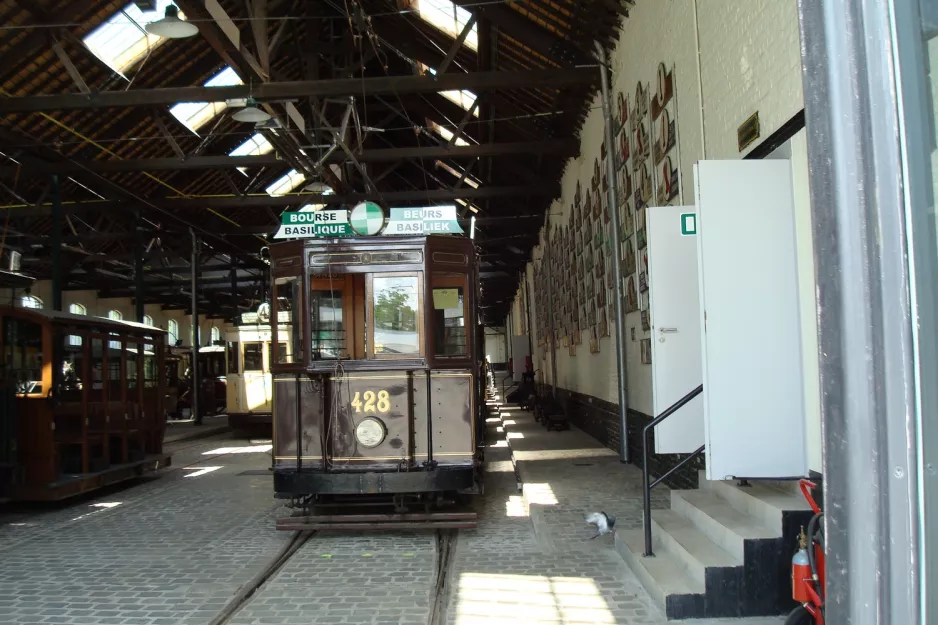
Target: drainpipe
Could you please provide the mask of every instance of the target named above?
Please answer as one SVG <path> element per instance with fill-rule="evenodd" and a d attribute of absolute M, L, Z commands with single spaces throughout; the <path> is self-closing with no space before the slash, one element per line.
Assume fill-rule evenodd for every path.
<path fill-rule="evenodd" d="M 611 111 L 612 103 L 608 84 L 607 61 L 605 51 L 599 42 L 595 43 L 599 61 L 601 76 L 602 103 L 604 120 L 608 185 L 608 200 L 610 213 L 614 258 L 612 263 L 615 286 L 615 312 L 617 371 L 620 431 L 620 462 L 630 462 L 630 457 L 627 439 L 628 434 L 627 365 L 625 350 L 625 317 L 623 307 L 624 297 L 621 270 L 621 257 L 620 228 L 615 157 L 615 141 Z"/>

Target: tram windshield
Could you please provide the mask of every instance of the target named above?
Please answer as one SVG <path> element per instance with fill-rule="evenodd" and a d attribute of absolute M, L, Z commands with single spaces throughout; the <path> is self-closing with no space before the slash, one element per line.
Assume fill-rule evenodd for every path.
<path fill-rule="evenodd" d="M 419 355 L 418 310 L 418 280 L 416 276 L 375 277 L 373 283 L 374 355 Z"/>
<path fill-rule="evenodd" d="M 346 332 L 343 315 L 344 296 L 342 290 L 313 290 L 310 294 L 311 303 L 312 343 L 313 359 L 341 359 L 349 357 L 346 347 Z"/>

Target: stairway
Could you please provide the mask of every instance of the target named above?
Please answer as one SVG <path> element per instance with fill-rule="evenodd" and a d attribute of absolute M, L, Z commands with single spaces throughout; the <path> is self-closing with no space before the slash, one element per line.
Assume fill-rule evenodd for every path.
<path fill-rule="evenodd" d="M 671 490 L 671 509 L 652 511 L 653 557 L 644 558 L 644 535 L 642 529 L 619 531 L 616 536 L 616 548 L 669 619 L 759 616 L 784 614 L 796 605 L 791 599 L 790 564 L 801 528 L 806 525 L 812 514 L 795 482 L 754 482 L 749 486 L 740 486 L 734 481 L 707 481 L 701 471 L 699 490 Z"/>

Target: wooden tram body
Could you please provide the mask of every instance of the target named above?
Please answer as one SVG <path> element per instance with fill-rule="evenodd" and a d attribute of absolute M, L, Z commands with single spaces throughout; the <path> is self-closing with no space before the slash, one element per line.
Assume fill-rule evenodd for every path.
<path fill-rule="evenodd" d="M 165 331 L 141 324 L 44 310 L 0 307 L 0 353 L 2 357 L 0 383 L 5 395 L 4 416 L 11 419 L 15 448 L 14 462 L 0 486 L 6 497 L 19 500 L 57 500 L 99 488 L 169 464 L 170 457 L 161 451 L 165 424 L 163 405 L 165 390 L 163 376 Z"/>
<path fill-rule="evenodd" d="M 482 435 L 479 327 L 476 320 L 478 293 L 477 261 L 473 241 L 460 237 L 434 235 L 417 237 L 382 236 L 332 240 L 309 239 L 270 246 L 271 275 L 275 291 L 274 332 L 278 323 L 277 309 L 289 301 L 293 312 L 288 334 L 293 347 L 289 361 L 273 363 L 274 485 L 277 497 L 301 501 L 304 508 L 350 496 L 383 495 L 402 507 L 404 500 L 432 501 L 447 493 L 481 493 Z"/>

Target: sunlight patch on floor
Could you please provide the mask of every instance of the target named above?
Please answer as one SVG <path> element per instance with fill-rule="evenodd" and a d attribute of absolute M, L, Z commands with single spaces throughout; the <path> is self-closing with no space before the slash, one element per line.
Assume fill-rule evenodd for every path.
<path fill-rule="evenodd" d="M 193 471 L 185 475 L 184 477 L 188 478 L 201 476 L 218 470 L 224 467 L 221 466 L 212 466 L 208 467 L 186 467 L 182 470 L 187 471 Z"/>
<path fill-rule="evenodd" d="M 97 502 L 99 503 L 89 504 L 90 507 L 95 509 L 70 520 L 75 521 L 81 520 L 107 510 L 120 506 L 123 502 Z"/>
<path fill-rule="evenodd" d="M 508 439 L 521 439 L 525 438 L 523 433 L 519 432 L 508 432 L 506 436 L 507 436 Z"/>
<path fill-rule="evenodd" d="M 514 473 L 514 466 L 510 460 L 499 460 L 497 461 L 489 461 L 485 463 L 485 471 L 491 473 Z"/>
<path fill-rule="evenodd" d="M 272 448 L 272 444 L 267 444 L 265 445 L 256 445 L 241 447 L 224 447 L 204 452 L 202 455 L 218 455 L 233 454 L 256 453 L 264 453 L 269 452 Z"/>
<path fill-rule="evenodd" d="M 549 505 L 557 505 L 558 501 L 549 483 L 525 483 L 523 487 L 525 496 L 530 504 Z"/>
<path fill-rule="evenodd" d="M 598 448 L 541 450 L 531 451 L 515 450 L 515 456 L 516 460 L 552 460 L 575 459 L 595 457 L 616 457 L 619 455 L 610 449 Z"/>
<path fill-rule="evenodd" d="M 471 573 L 462 573 L 458 583 L 456 601 L 456 625 L 495 625 L 503 623 L 558 624 L 614 624 L 616 620 L 602 596 L 595 581 L 590 578 L 570 578 L 529 575 L 514 575 Z"/>
<path fill-rule="evenodd" d="M 528 517 L 529 513 L 526 505 L 525 505 L 523 496 L 519 495 L 511 495 L 506 502 L 506 517 Z"/>

